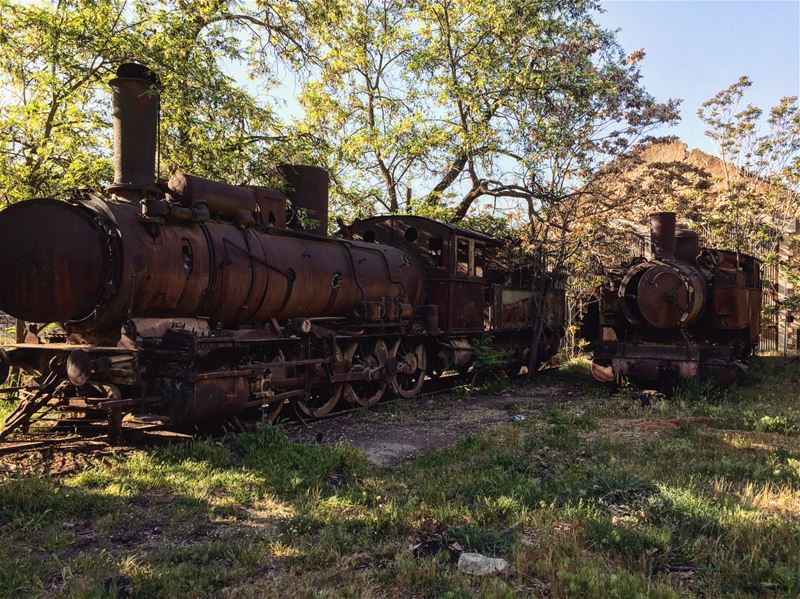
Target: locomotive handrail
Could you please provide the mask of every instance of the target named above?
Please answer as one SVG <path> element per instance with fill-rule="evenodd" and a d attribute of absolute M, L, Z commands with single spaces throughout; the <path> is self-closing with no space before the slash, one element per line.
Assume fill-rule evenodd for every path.
<path fill-rule="evenodd" d="M 227 238 L 223 238 L 223 245 L 229 245 L 243 253 L 255 261 L 260 263 L 267 268 L 282 275 L 289 280 L 293 280 L 294 278 L 291 273 L 283 271 L 251 253 L 248 249 L 243 248 Z"/>

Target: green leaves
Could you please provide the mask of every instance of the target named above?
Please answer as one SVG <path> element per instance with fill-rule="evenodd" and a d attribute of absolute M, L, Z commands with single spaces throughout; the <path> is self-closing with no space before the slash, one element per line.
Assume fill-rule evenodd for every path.
<path fill-rule="evenodd" d="M 82 0 L 36 5 L 10 0 L 0 0 L 0 10 L 6 19 L 0 52 L 0 69 L 5 83 L 0 100 L 0 202 L 9 203 L 41 195 L 61 196 L 74 187 L 103 187 L 111 180 L 110 103 L 107 82 L 118 64 L 131 58 L 150 65 L 162 78 L 161 177 L 179 169 L 236 183 L 268 180 L 270 164 L 315 149 L 307 137 L 285 129 L 269 105 L 238 85 L 225 73 L 230 64 L 252 64 L 265 88 L 269 89 L 271 78 L 263 76 L 279 62 L 299 61 L 306 49 L 293 14 L 295 4 L 261 6 L 229 0 L 205 0 L 201 2 L 161 2 L 157 0 Z"/>
<path fill-rule="evenodd" d="M 781 257 L 780 246 L 786 242 L 787 223 L 791 223 L 799 216 L 796 198 L 800 187 L 798 166 L 800 162 L 800 114 L 797 97 L 785 97 L 765 115 L 762 109 L 749 104 L 741 108 L 747 89 L 753 85 L 748 77 L 742 76 L 739 80 L 722 90 L 702 105 L 697 115 L 707 124 L 707 135 L 717 143 L 724 168 L 715 194 L 710 194 L 715 212 L 716 222 L 713 231 L 717 243 L 763 258 L 766 264 L 776 267 L 775 272 L 791 280 L 797 276 L 797 266 Z"/>
<path fill-rule="evenodd" d="M 0 48 L 0 69 L 7 83 L 0 101 L 0 200 L 10 202 L 39 195 L 62 195 L 73 186 L 103 187 L 110 181 L 110 120 L 107 82 L 117 64 L 134 58 L 158 71 L 163 81 L 160 177 L 178 169 L 234 183 L 270 182 L 272 164 L 283 161 L 318 163 L 332 170 L 332 212 L 347 219 L 388 211 L 425 211 L 455 220 L 488 214 L 510 223 L 532 222 L 535 238 L 541 225 L 569 232 L 575 211 L 591 205 L 580 201 L 598 168 L 626 151 L 653 127 L 676 118 L 675 103 L 659 104 L 642 88 L 638 69 L 643 52 L 626 56 L 611 34 L 592 20 L 597 3 L 586 0 L 523 2 L 519 0 L 280 0 L 271 3 L 230 0 L 85 0 L 30 6 L 20 0 L 0 0 L 0 8 L 8 20 Z M 298 76 L 303 115 L 289 123 L 268 94 L 281 75 Z M 780 123 L 793 116 L 790 105 L 773 115 Z M 233 81 L 232 72 L 245 72 L 250 82 Z"/>
<path fill-rule="evenodd" d="M 342 175 L 339 182 L 353 190 L 373 190 L 384 210 L 418 210 L 421 205 L 453 206 L 455 218 L 463 218 L 482 198 L 543 199 L 547 171 L 570 164 L 568 176 L 549 177 L 574 184 L 592 170 L 601 157 L 613 156 L 630 147 L 631 140 L 657 124 L 676 118 L 675 104 L 659 105 L 639 86 L 638 66 L 642 52 L 627 59 L 611 33 L 602 30 L 591 18 L 596 3 L 582 1 L 525 3 L 514 0 L 379 0 L 338 5 L 333 17 L 308 31 L 320 51 L 318 66 L 306 75 L 302 100 L 307 113 L 303 126 L 320 133 L 336 151 L 333 157 Z M 350 207 L 359 216 L 371 208 L 364 205 Z"/>
<path fill-rule="evenodd" d="M 85 148 L 85 139 L 92 136 L 105 119 L 102 110 L 95 101 L 90 88 L 110 72 L 109 59 L 97 56 L 103 45 L 99 38 L 114 38 L 119 30 L 112 13 L 121 8 L 110 3 L 92 13 L 78 10 L 68 4 L 59 12 L 45 6 L 21 6 L 7 0 L 0 0 L 0 11 L 7 19 L 0 57 L 0 66 L 5 82 L 0 109 L 0 198 L 5 203 L 36 196 L 60 194 L 64 188 L 81 180 L 106 176 L 111 169 L 107 157 L 107 135 Z"/>

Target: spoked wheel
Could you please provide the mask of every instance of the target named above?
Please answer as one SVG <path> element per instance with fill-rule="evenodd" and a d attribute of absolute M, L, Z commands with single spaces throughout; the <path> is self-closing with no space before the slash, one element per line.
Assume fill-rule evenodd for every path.
<path fill-rule="evenodd" d="M 425 380 L 427 359 L 425 347 L 422 343 L 406 340 L 397 340 L 393 346 L 390 354 L 397 362 L 396 371 L 391 380 L 393 392 L 403 398 L 410 399 L 417 395 L 421 390 Z"/>
<path fill-rule="evenodd" d="M 344 389 L 344 384 L 328 384 L 322 387 L 309 390 L 305 396 L 301 396 L 297 401 L 297 406 L 303 414 L 315 418 L 320 418 L 329 414 L 335 407 L 342 396 Z M 342 351 L 336 343 L 334 354 L 335 361 L 342 361 Z"/>
<path fill-rule="evenodd" d="M 359 340 L 350 344 L 344 356 L 347 361 L 351 364 L 350 368 L 351 372 L 362 370 L 372 371 L 385 366 L 389 355 L 387 347 L 384 341 Z M 344 388 L 345 396 L 349 402 L 363 406 L 371 406 L 379 402 L 389 385 L 381 375 L 377 380 L 364 380 L 345 383 Z"/>

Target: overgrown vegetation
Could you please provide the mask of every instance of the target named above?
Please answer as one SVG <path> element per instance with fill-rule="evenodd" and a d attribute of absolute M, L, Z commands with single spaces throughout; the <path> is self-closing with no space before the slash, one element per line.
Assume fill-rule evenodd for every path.
<path fill-rule="evenodd" d="M 527 418 L 463 440 L 453 447 L 426 453 L 395 469 L 372 466 L 362 452 L 346 445 L 295 445 L 276 429 L 142 452 L 123 460 L 112 460 L 65 479 L 31 478 L 4 481 L 0 489 L 0 592 L 7 596 L 338 596 L 510 597 L 536 595 L 565 596 L 796 596 L 800 591 L 800 439 L 797 434 L 799 365 L 762 357 L 754 367 L 757 383 L 723 394 L 686 393 L 643 407 L 639 399 L 597 388 L 578 395 L 570 381 L 564 389 L 564 401 L 544 409 L 518 401 L 513 408 Z M 506 576 L 477 580 L 459 572 L 454 563 L 456 548 L 507 558 L 512 566 Z M 545 374 L 536 385 L 552 387 L 561 381 Z M 585 379 L 576 371 L 567 381 Z"/>
<path fill-rule="evenodd" d="M 4 345 L 15 341 L 16 332 L 14 327 L 8 325 L 8 323 L 0 319 L 0 348 Z M 0 394 L 0 423 L 12 412 L 15 406 L 14 402 L 7 401 L 8 396 L 4 394 Z M 0 388 L 13 385 L 17 382 L 15 377 L 10 377 Z"/>

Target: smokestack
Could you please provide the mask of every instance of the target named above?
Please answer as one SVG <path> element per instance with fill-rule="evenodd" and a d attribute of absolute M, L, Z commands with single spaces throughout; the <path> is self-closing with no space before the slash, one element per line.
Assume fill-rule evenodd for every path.
<path fill-rule="evenodd" d="M 655 258 L 662 259 L 674 259 L 675 255 L 675 236 L 676 216 L 674 212 L 660 212 L 650 214 L 650 229 L 652 253 Z"/>
<path fill-rule="evenodd" d="M 292 205 L 293 211 L 291 219 L 287 222 L 287 226 L 308 231 L 320 235 L 327 235 L 328 221 L 329 177 L 328 172 L 320 167 L 291 164 L 284 164 L 277 167 L 278 171 L 290 188 L 285 191 Z M 302 226 L 297 214 L 297 208 L 306 211 L 304 215 L 316 221 L 316 227 Z"/>
<path fill-rule="evenodd" d="M 159 87 L 160 83 L 157 75 L 146 66 L 138 63 L 123 63 L 118 67 L 115 78 L 109 82 L 112 89 L 114 140 L 114 162 L 115 170 L 114 183 L 109 189 L 115 191 L 127 189 L 154 190 L 156 178 L 155 165 L 158 140 L 158 133 L 160 106 Z"/>

